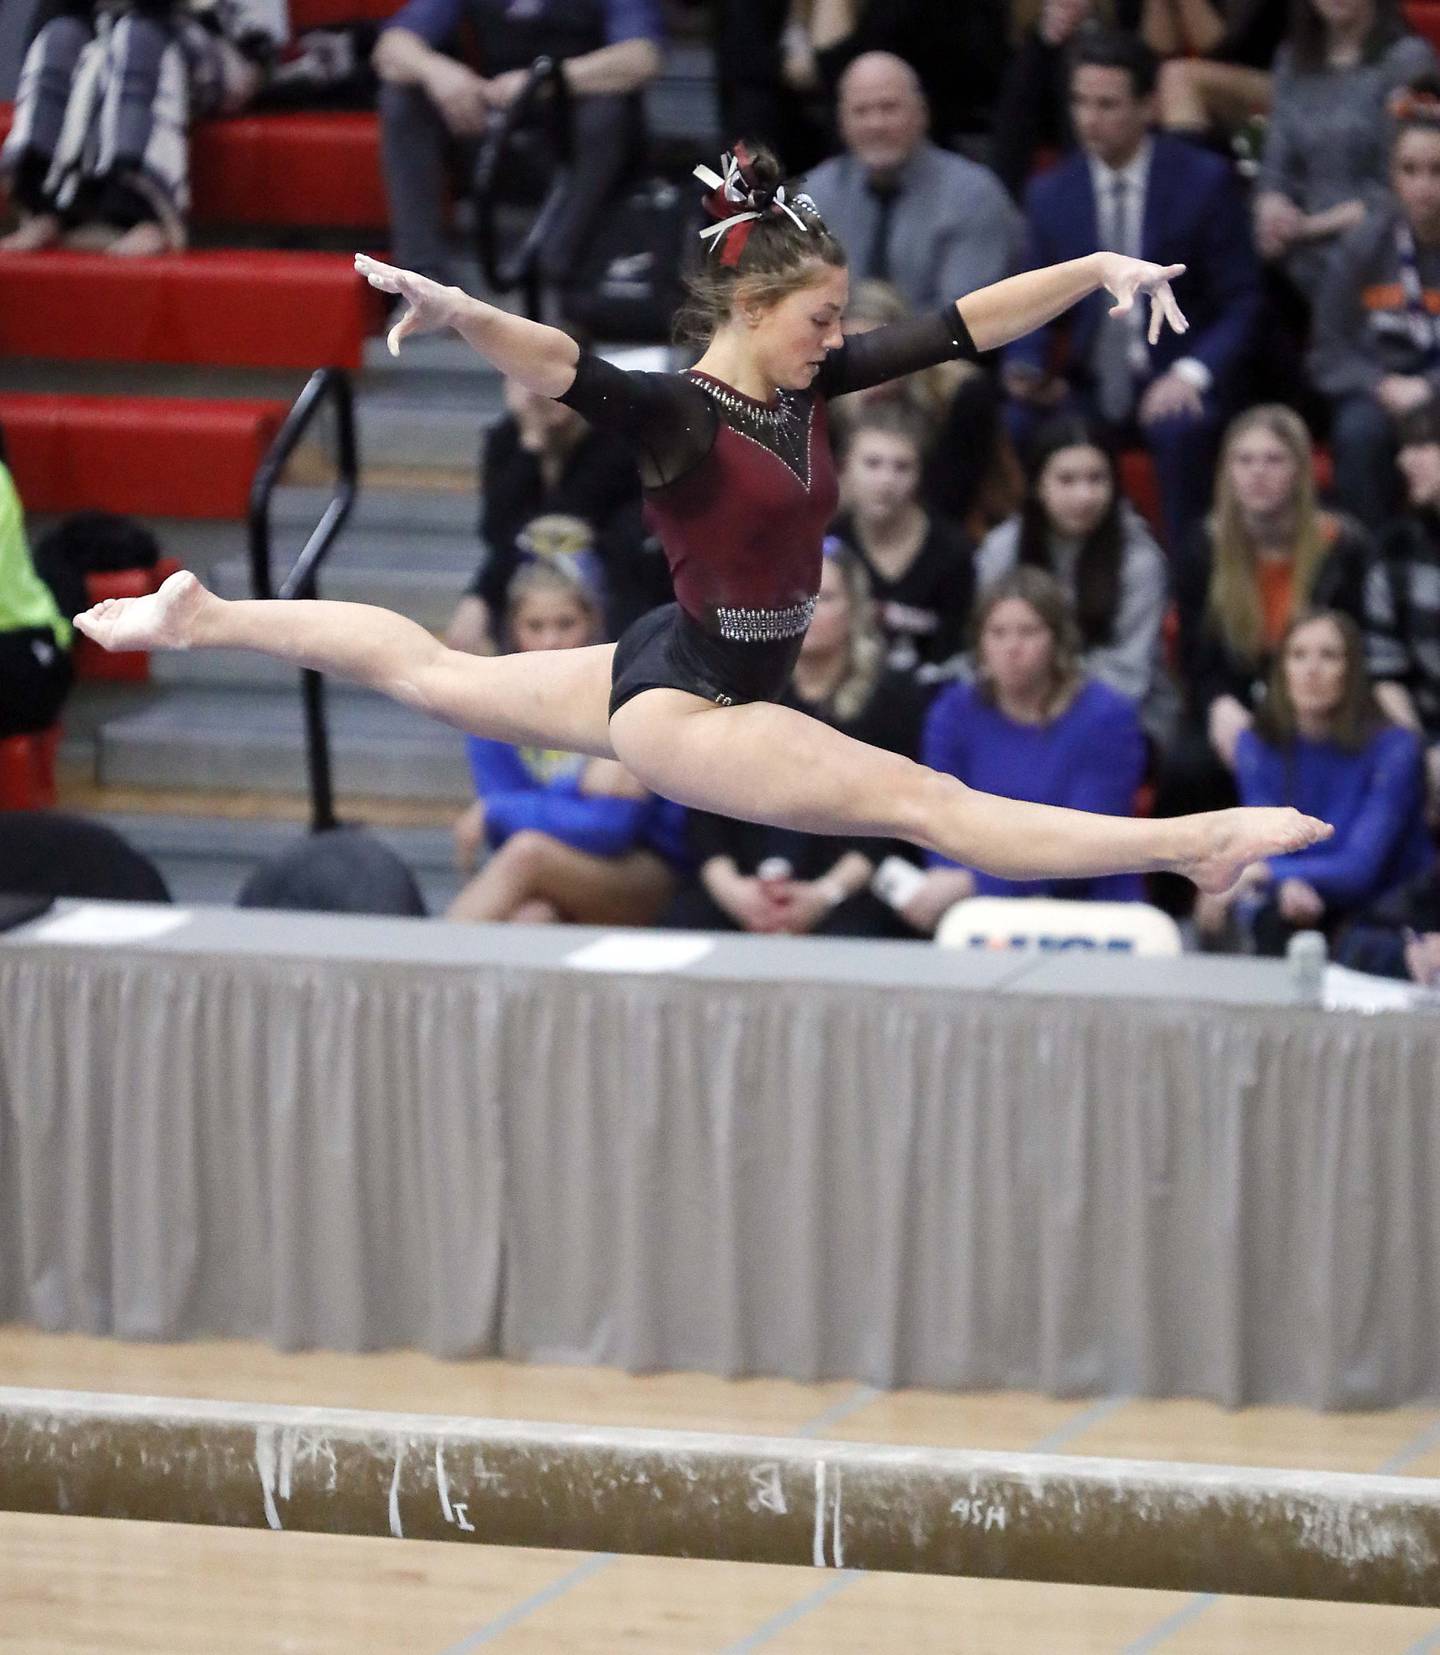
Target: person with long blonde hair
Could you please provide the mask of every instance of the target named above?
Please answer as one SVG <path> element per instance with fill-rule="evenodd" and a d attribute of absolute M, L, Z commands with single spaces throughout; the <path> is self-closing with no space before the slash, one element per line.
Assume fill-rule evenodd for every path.
<path fill-rule="evenodd" d="M 1008 878 L 1088 877 L 1164 867 L 1219 890 L 1258 857 L 1320 841 L 1329 827 L 1292 810 L 1230 813 L 1172 821 L 1117 819 L 991 797 L 779 703 L 818 603 L 825 529 L 839 498 L 827 422 L 828 398 L 949 359 L 978 357 L 1040 326 L 1090 295 L 1108 289 L 1121 316 L 1150 295 L 1152 332 L 1187 325 L 1169 284 L 1185 269 L 1101 251 L 1009 278 L 904 324 L 846 341 L 839 328 L 849 291 L 846 254 L 804 195 L 790 196 L 775 157 L 740 147 L 705 172 L 708 261 L 694 279 L 694 312 L 704 352 L 686 373 L 629 372 L 581 349 L 567 334 L 361 254 L 359 273 L 409 306 L 389 336 L 393 349 L 415 334 L 453 328 L 504 373 L 624 434 L 639 458 L 650 516 L 673 573 L 676 601 L 635 622 L 616 644 L 488 657 L 449 650 L 417 623 L 375 607 L 323 601 L 224 601 L 182 570 L 150 597 L 108 602 L 78 618 L 81 629 L 106 649 L 244 648 L 349 678 L 482 737 L 615 758 L 648 790 L 682 805 L 817 834 L 900 838 Z"/>
<path fill-rule="evenodd" d="M 1282 636 L 1295 613 L 1310 607 L 1337 609 L 1360 621 L 1364 614 L 1365 582 L 1374 551 L 1366 532 L 1354 521 L 1321 508 L 1315 491 L 1312 439 L 1298 413 L 1282 404 L 1264 404 L 1242 413 L 1228 427 L 1217 472 L 1213 507 L 1182 552 L 1177 575 L 1180 671 L 1187 713 L 1167 763 L 1159 807 L 1167 813 L 1234 800 L 1232 774 L 1238 738 L 1252 723 Z"/>

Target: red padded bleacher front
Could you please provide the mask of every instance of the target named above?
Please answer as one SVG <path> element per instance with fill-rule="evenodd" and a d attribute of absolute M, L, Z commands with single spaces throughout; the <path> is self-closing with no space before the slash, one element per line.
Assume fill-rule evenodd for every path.
<path fill-rule="evenodd" d="M 134 259 L 53 250 L 0 260 L 0 354 L 48 358 L 312 369 L 321 366 L 359 368 L 365 335 L 378 325 L 384 312 L 379 295 L 356 275 L 349 255 L 226 250 Z"/>
<path fill-rule="evenodd" d="M 1411 29 L 1429 41 L 1440 52 L 1440 4 L 1433 0 L 1407 0 L 1404 10 L 1405 17 Z"/>
<path fill-rule="evenodd" d="M 56 803 L 56 756 L 62 732 L 58 723 L 42 731 L 0 739 L 0 810 L 53 809 Z"/>
<path fill-rule="evenodd" d="M 340 228 L 383 226 L 389 221 L 381 176 L 378 118 L 371 113 L 332 113 L 261 114 L 208 123 L 195 128 L 191 153 L 195 219 L 220 224 L 278 224 Z"/>
<path fill-rule="evenodd" d="M 203 518 L 237 518 L 246 515 L 250 479 L 288 411 L 285 402 L 270 400 L 212 402 L 179 398 L 115 398 L 27 393 L 0 393 L 0 420 L 18 489 L 28 511 L 53 513 L 95 509 L 127 514 Z"/>
<path fill-rule="evenodd" d="M 308 29 L 333 26 L 361 19 L 383 21 L 400 9 L 404 0 L 290 0 L 289 11 L 292 33 L 298 34 Z"/>

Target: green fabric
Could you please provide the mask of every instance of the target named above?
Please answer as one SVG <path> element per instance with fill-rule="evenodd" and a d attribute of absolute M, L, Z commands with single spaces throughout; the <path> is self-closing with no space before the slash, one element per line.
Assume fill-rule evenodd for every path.
<path fill-rule="evenodd" d="M 45 627 L 52 631 L 58 646 L 68 650 L 74 638 L 69 619 L 61 616 L 51 591 L 35 570 L 27 544 L 22 507 L 10 471 L 0 464 L 0 630 L 19 630 Z"/>

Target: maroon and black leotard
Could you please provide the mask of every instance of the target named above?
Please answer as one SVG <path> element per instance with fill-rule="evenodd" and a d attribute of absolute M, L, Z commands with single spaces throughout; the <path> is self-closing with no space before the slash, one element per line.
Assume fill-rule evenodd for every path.
<path fill-rule="evenodd" d="M 779 392 L 773 404 L 760 403 L 701 373 L 663 374 L 627 372 L 583 352 L 571 388 L 560 398 L 598 427 L 622 434 L 634 447 L 645 487 L 647 517 L 667 556 L 677 601 L 644 617 L 627 630 L 616 647 L 610 711 L 648 687 L 675 687 L 726 704 L 777 698 L 788 679 L 819 593 L 823 533 L 835 513 L 838 490 L 828 431 L 826 400 L 956 358 L 975 358 L 975 347 L 955 305 L 938 314 L 912 319 L 850 338 L 826 357 L 810 389 Z"/>

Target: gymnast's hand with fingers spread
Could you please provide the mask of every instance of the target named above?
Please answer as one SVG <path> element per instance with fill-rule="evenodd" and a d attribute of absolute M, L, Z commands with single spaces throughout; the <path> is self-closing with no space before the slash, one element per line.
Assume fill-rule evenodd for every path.
<path fill-rule="evenodd" d="M 1170 284 L 1185 272 L 1186 266 L 1182 264 L 1164 266 L 1114 253 L 1101 253 L 1101 278 L 1103 287 L 1117 300 L 1109 313 L 1114 317 L 1130 312 L 1139 294 L 1149 294 L 1151 302 L 1147 341 L 1153 346 L 1158 342 L 1163 327 L 1167 324 L 1177 333 L 1187 332 L 1189 324 L 1174 297 Z"/>
<path fill-rule="evenodd" d="M 387 343 L 392 355 L 398 354 L 400 344 L 407 337 L 438 331 L 452 325 L 466 298 L 459 288 L 443 285 L 418 274 L 382 262 L 358 253 L 354 260 L 356 271 L 378 290 L 404 298 L 409 307 L 388 334 Z"/>

